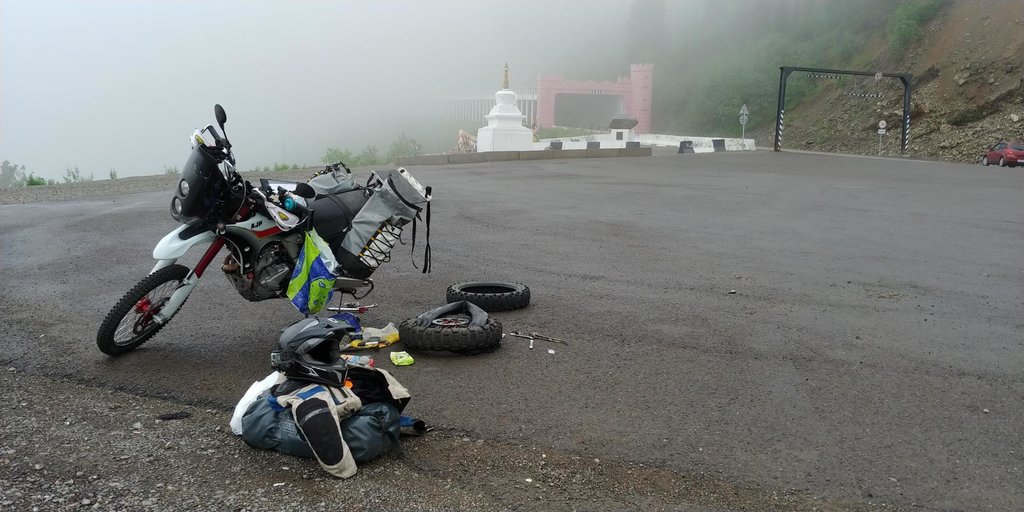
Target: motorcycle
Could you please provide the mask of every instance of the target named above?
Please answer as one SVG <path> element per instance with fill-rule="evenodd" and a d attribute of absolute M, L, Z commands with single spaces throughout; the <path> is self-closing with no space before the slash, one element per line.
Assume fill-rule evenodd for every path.
<path fill-rule="evenodd" d="M 256 301 L 284 297 L 307 232 L 311 227 L 322 233 L 333 233 L 332 250 L 338 247 L 338 240 L 352 229 L 354 213 L 386 184 L 394 187 L 396 180 L 413 189 L 422 201 L 430 201 L 430 187 L 424 188 L 402 169 L 393 174 L 399 179 L 383 178 L 375 173 L 365 187 L 356 187 L 339 200 L 340 195 L 325 197 L 323 213 L 314 215 L 319 193 L 308 184 L 262 179 L 258 187 L 245 180 L 237 170 L 235 158 L 224 127 L 227 119 L 224 109 L 218 104 L 214 109 L 220 132 L 211 124 L 193 133 L 190 139 L 192 151 L 184 167 L 170 207 L 172 217 L 183 224 L 162 238 L 152 252 L 157 262 L 148 275 L 123 296 L 104 318 L 97 333 L 97 345 L 104 354 L 117 355 L 131 351 L 146 342 L 174 318 L 221 249 L 228 246 L 229 252 L 220 269 L 245 299 Z M 352 270 L 337 277 L 333 289 L 358 301 L 369 294 L 374 286 L 369 274 L 381 263 L 388 261 L 390 252 L 401 233 L 402 222 L 418 218 L 419 206 L 406 202 L 414 218 L 371 219 L 376 225 L 358 256 L 348 254 Z M 206 243 L 210 244 L 196 265 L 191 269 L 177 262 L 191 247 Z M 352 171 L 339 162 L 327 166 L 324 172 L 331 176 Z M 350 305 L 328 308 L 332 311 L 365 312 L 369 306 Z"/>

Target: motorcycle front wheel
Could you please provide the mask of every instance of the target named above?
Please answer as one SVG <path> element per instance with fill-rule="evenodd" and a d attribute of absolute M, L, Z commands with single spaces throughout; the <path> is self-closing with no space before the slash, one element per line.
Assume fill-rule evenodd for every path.
<path fill-rule="evenodd" d="M 161 269 L 149 275 L 123 296 L 107 315 L 101 324 L 97 336 L 97 345 L 102 352 L 109 355 L 119 355 L 135 349 L 156 334 L 165 324 L 156 323 L 153 319 L 180 284 L 188 275 L 190 271 L 187 267 L 175 264 Z"/>

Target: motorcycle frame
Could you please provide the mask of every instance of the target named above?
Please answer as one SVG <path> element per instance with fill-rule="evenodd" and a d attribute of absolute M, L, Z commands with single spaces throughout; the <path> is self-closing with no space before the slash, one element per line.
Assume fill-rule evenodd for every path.
<path fill-rule="evenodd" d="M 294 244 L 286 243 L 286 238 L 293 235 L 283 230 L 271 219 L 261 214 L 257 213 L 244 221 L 226 226 L 219 235 L 212 230 L 195 231 L 201 225 L 198 219 L 180 226 L 163 237 L 153 251 L 153 256 L 157 261 L 150 274 L 173 264 L 192 247 L 198 244 L 211 242 L 199 261 L 172 294 L 159 313 L 153 316 L 153 321 L 163 324 L 169 321 L 189 296 L 208 266 L 225 245 L 230 243 L 243 272 L 253 271 L 257 257 L 266 245 L 275 242 L 281 242 L 293 259 L 297 257 L 301 238 Z M 267 229 L 257 229 L 267 225 Z"/>

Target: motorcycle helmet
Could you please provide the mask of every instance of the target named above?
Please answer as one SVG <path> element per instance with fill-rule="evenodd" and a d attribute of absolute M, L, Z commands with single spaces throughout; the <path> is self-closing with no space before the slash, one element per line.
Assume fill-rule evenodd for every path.
<path fill-rule="evenodd" d="M 288 379 L 318 383 L 338 387 L 343 386 L 345 369 L 345 363 L 340 358 L 342 341 L 354 328 L 346 322 L 331 318 L 312 317 L 301 320 L 284 329 L 278 341 L 278 349 L 271 353 L 271 365 L 275 370 L 283 372 Z"/>

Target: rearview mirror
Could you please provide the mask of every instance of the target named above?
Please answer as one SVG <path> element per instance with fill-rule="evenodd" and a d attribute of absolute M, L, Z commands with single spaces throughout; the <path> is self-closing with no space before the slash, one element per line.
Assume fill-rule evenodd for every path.
<path fill-rule="evenodd" d="M 223 130 L 225 124 L 227 119 L 225 110 L 223 108 L 220 104 L 215 104 L 215 114 L 217 121 L 222 129 Z"/>

